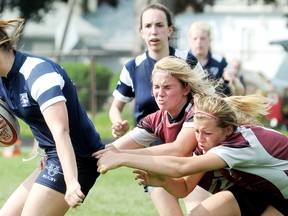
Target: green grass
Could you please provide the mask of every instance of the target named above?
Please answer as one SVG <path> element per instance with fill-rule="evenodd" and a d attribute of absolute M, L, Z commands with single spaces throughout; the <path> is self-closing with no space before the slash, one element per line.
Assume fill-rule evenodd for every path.
<path fill-rule="evenodd" d="M 138 186 L 131 169 L 127 168 L 118 168 L 120 169 L 113 170 L 104 175 L 102 175 L 97 179 L 96 183 L 89 193 L 84 203 L 77 210 L 72 209 L 65 215 L 72 216 L 86 216 L 90 215 L 113 216 L 130 216 L 145 215 L 149 216 L 158 215 L 153 203 L 148 194 L 143 192 L 143 187 Z M 21 149 L 23 153 L 22 155 L 9 158 L 2 157 L 3 149 L 5 149 L 0 147 L 0 154 L 1 174 L 0 183 L 1 187 L 0 200 L 0 208 L 11 194 L 24 179 L 35 169 L 40 158 L 36 158 L 31 161 L 26 162 L 22 162 L 22 158 L 29 158 L 33 147 L 22 147 Z M 113 140 L 111 133 L 111 125 L 107 111 L 96 114 L 92 119 L 103 140 Z M 30 129 L 23 121 L 19 120 L 21 128 L 21 137 L 32 137 Z M 128 119 L 128 120 L 132 126 L 133 124 L 131 112 L 128 108 L 124 110 L 124 119 Z"/>
<path fill-rule="evenodd" d="M 110 171 L 104 175 L 100 176 L 91 190 L 82 206 L 75 210 L 71 209 L 66 215 L 71 216 L 101 215 L 102 216 L 128 216 L 147 215 L 152 216 L 157 214 L 156 210 L 148 194 L 143 192 L 143 187 L 137 185 L 137 181 L 134 180 L 134 176 L 131 169 L 125 168 L 121 168 Z M 25 147 L 23 155 L 10 158 L 0 157 L 1 171 L 1 177 L 0 182 L 1 186 L 0 201 L 0 209 L 9 196 L 16 188 L 37 166 L 38 158 L 28 162 L 22 162 L 22 158 L 28 157 L 31 149 Z M 3 147 L 0 150 L 2 156 Z"/>
<path fill-rule="evenodd" d="M 86 199 L 83 205 L 76 210 L 71 210 L 65 215 L 72 216 L 86 216 L 90 215 L 113 216 L 154 216 L 158 215 L 156 210 L 148 194 L 143 192 L 143 187 L 138 186 L 131 169 L 127 168 L 119 168 L 99 177 L 95 185 L 91 190 Z M 15 189 L 37 166 L 38 158 L 28 162 L 22 162 L 22 158 L 28 158 L 32 148 L 22 148 L 23 155 L 10 158 L 5 158 L 0 156 L 1 171 L 0 186 L 1 184 L 0 203 L 0 208 Z M 96 114 L 92 119 L 103 140 L 113 140 L 111 133 L 111 125 L 107 111 Z M 27 137 L 32 136 L 31 132 L 27 125 L 20 120 L 21 130 L 21 137 Z M 128 119 L 131 125 L 133 123 L 131 112 L 128 108 L 124 110 L 124 119 Z M 184 213 L 185 208 L 182 200 L 181 205 Z M 288 131 L 280 131 L 285 134 L 288 135 Z M 3 148 L 0 148 L 0 154 L 2 155 Z"/>

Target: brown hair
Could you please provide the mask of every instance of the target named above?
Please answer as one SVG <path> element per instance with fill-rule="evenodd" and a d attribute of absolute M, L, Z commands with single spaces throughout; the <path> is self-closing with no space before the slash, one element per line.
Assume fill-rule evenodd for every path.
<path fill-rule="evenodd" d="M 24 19 L 18 18 L 19 19 L 1 20 L 0 21 L 0 48 L 5 50 L 8 51 L 14 49 L 17 41 L 23 28 L 24 23 Z M 14 29 L 13 33 L 9 36 L 8 31 L 11 27 L 12 28 Z"/>
<path fill-rule="evenodd" d="M 168 27 L 169 27 L 173 26 L 174 29 L 174 26 L 172 20 L 172 15 L 170 14 L 172 14 L 169 9 L 165 6 L 159 3 L 154 3 L 156 4 L 151 4 L 146 7 L 142 12 L 140 18 L 140 31 L 142 28 L 142 19 L 144 12 L 150 9 L 154 9 L 162 11 L 165 13 Z"/>

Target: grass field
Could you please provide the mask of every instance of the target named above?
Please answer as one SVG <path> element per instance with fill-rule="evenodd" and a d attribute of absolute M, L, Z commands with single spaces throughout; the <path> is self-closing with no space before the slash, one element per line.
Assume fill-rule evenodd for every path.
<path fill-rule="evenodd" d="M 89 216 L 93 215 L 106 216 L 158 216 L 157 212 L 148 194 L 143 192 L 143 187 L 138 186 L 131 169 L 127 168 L 119 168 L 99 177 L 96 183 L 89 193 L 85 201 L 82 206 L 75 210 L 71 209 L 66 215 L 71 216 Z M 0 186 L 1 190 L 0 197 L 0 209 L 10 195 L 16 188 L 37 166 L 39 159 L 39 157 L 27 162 L 22 162 L 22 158 L 29 158 L 33 147 L 22 147 L 21 149 L 23 153 L 22 155 L 9 158 L 2 157 L 3 150 L 0 146 L 0 157 L 1 171 Z M 103 140 L 113 140 L 111 133 L 111 126 L 107 112 L 97 113 L 94 119 L 92 119 Z M 31 132 L 27 125 L 20 120 L 21 128 L 21 136 L 27 137 L 31 136 Z M 132 122 L 131 113 L 127 108 L 124 114 L 124 118 Z M 180 205 L 183 205 L 182 200 Z"/>
<path fill-rule="evenodd" d="M 111 171 L 99 177 L 96 183 L 88 195 L 84 203 L 76 210 L 72 209 L 65 215 L 72 216 L 89 216 L 93 215 L 106 216 L 154 216 L 158 215 L 154 206 L 148 194 L 143 192 L 143 187 L 139 186 L 135 180 L 131 169 L 125 168 L 119 168 L 119 169 Z M 28 162 L 22 162 L 22 158 L 30 157 L 29 156 L 30 149 L 26 148 L 25 147 L 23 155 L 10 158 L 6 158 L 2 157 L 3 148 L 0 149 L 1 157 L 0 155 L 1 173 L 0 184 L 1 189 L 0 198 L 0 208 L 11 194 L 22 181 L 27 176 L 36 168 L 39 158 L 36 158 Z"/>
<path fill-rule="evenodd" d="M 72 216 L 89 216 L 93 215 L 108 216 L 156 216 L 158 215 L 154 206 L 148 194 L 143 192 L 143 188 L 139 186 L 135 180 L 131 169 L 127 168 L 119 168 L 99 177 L 95 185 L 91 190 L 83 205 L 76 210 L 71 210 L 65 215 Z M 10 158 L 2 157 L 3 148 L 0 147 L 0 158 L 1 170 L 0 187 L 1 191 L 0 196 L 0 208 L 11 194 L 22 181 L 26 177 L 37 167 L 38 157 L 28 162 L 22 162 L 22 158 L 29 158 L 32 147 L 22 147 L 23 155 Z M 112 140 L 111 127 L 107 112 L 97 113 L 93 121 L 103 140 Z M 31 136 L 31 131 L 24 123 L 20 121 L 21 125 L 21 136 Z M 124 113 L 124 118 L 132 122 L 131 112 L 127 109 Z M 180 202 L 185 213 L 185 211 L 182 199 Z M 288 135 L 287 131 L 280 131 L 287 135 Z"/>

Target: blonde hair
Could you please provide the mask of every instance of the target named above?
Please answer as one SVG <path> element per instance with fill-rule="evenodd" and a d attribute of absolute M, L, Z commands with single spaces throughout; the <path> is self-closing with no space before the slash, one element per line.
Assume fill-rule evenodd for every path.
<path fill-rule="evenodd" d="M 232 125 L 237 126 L 246 124 L 261 125 L 259 118 L 267 114 L 269 109 L 269 99 L 261 95 L 253 94 L 254 95 L 239 96 L 235 96 L 227 97 L 223 98 L 218 96 L 209 96 L 195 95 L 194 100 L 195 118 L 211 118 L 212 115 L 220 120 L 217 122 L 217 126 L 223 128 L 227 127 L 228 125 Z M 206 116 L 205 113 L 211 114 Z M 197 111 L 202 111 L 198 113 Z"/>
<path fill-rule="evenodd" d="M 200 29 L 206 32 L 209 38 L 212 38 L 212 31 L 210 26 L 206 23 L 202 21 L 198 21 L 193 23 L 192 23 L 188 31 L 188 36 L 190 36 L 192 32 L 196 29 Z"/>
<path fill-rule="evenodd" d="M 5 50 L 8 51 L 15 49 L 15 46 L 18 39 L 20 35 L 23 28 L 24 23 L 24 19 L 18 18 L 19 19 L 1 20 L 0 21 L 0 48 Z M 11 28 L 15 29 L 14 30 L 10 37 L 7 31 Z"/>
<path fill-rule="evenodd" d="M 207 95 L 211 95 L 214 94 L 214 90 L 216 85 L 216 83 L 207 79 L 207 73 L 199 72 L 200 71 L 191 69 L 190 65 L 184 60 L 180 58 L 173 56 L 167 56 L 156 62 L 153 69 L 151 79 L 153 83 L 153 79 L 155 72 L 156 72 L 160 70 L 165 71 L 178 80 L 184 87 L 189 86 L 190 86 L 191 90 L 191 97 L 195 94 Z"/>

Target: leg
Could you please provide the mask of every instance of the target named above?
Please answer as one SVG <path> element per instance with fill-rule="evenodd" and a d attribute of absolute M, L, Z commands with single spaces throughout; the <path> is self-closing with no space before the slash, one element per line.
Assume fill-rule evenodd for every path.
<path fill-rule="evenodd" d="M 241 216 L 241 214 L 240 209 L 236 200 L 233 194 L 229 191 L 221 191 L 211 196 L 202 202 L 189 212 L 190 216 L 198 215 L 213 216 L 232 216 L 230 215 L 237 216 Z"/>
<path fill-rule="evenodd" d="M 69 204 L 64 200 L 65 195 L 66 187 L 59 159 L 55 157 L 51 157 L 47 159 L 44 168 L 32 187 L 22 212 L 22 216 L 63 216 L 69 209 Z M 99 174 L 96 169 L 95 165 L 97 160 L 93 158 L 77 158 L 78 174 L 79 172 L 78 179 L 81 185 L 81 189 L 84 194 L 87 195 L 89 191 L 93 186 Z"/>
<path fill-rule="evenodd" d="M 22 216 L 49 216 L 53 215 L 54 216 L 63 216 L 68 211 L 69 207 L 64 198 L 64 194 L 63 194 L 45 186 L 41 185 L 37 183 L 34 183 L 33 187 L 32 187 L 23 209 Z"/>
<path fill-rule="evenodd" d="M 205 190 L 201 187 L 197 185 L 193 191 L 183 199 L 184 201 L 187 212 L 188 214 L 190 211 L 190 210 L 197 206 L 199 203 L 208 198 L 208 197 L 212 195 L 207 191 Z"/>
<path fill-rule="evenodd" d="M 41 171 L 37 169 L 17 188 L 9 198 L 1 209 L 0 214 L 0 216 L 17 216 L 21 215 L 22 210 L 30 190 L 34 182 L 34 181 L 39 174 L 40 172 Z"/>
<path fill-rule="evenodd" d="M 155 187 L 153 191 L 150 194 L 151 199 L 152 199 L 157 210 L 160 216 L 181 216 L 183 215 L 182 210 L 180 206 L 177 198 L 172 195 L 162 188 L 158 187 Z"/>
<path fill-rule="evenodd" d="M 265 211 L 260 215 L 263 216 L 284 216 L 283 214 L 273 207 L 272 206 L 268 206 Z"/>

